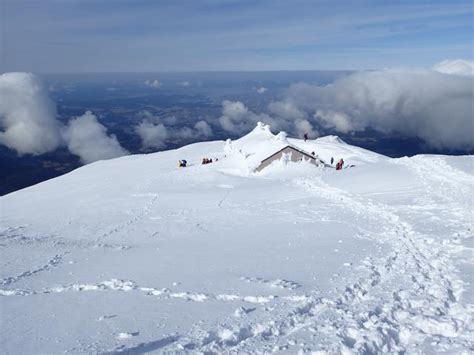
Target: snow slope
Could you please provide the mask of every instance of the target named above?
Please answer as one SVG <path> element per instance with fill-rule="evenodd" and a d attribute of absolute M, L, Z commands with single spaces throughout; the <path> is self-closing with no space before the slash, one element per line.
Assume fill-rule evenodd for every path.
<path fill-rule="evenodd" d="M 30 353 L 234 353 L 319 351 L 329 353 L 468 353 L 474 347 L 472 323 L 473 307 L 472 277 L 473 164 L 473 157 L 429 156 L 391 159 L 345 143 L 333 136 L 305 142 L 272 134 L 261 124 L 249 135 L 230 143 L 220 142 L 198 143 L 175 150 L 93 163 L 68 174 L 0 198 L 0 351 L 7 354 Z M 281 144 L 285 139 L 302 149 L 316 152 L 322 159 L 341 158 L 357 167 L 337 171 L 304 163 L 277 162 L 257 175 L 251 170 L 269 146 Z M 215 164 L 199 165 L 202 157 L 220 158 Z M 185 158 L 192 166 L 178 169 L 177 160 Z"/>

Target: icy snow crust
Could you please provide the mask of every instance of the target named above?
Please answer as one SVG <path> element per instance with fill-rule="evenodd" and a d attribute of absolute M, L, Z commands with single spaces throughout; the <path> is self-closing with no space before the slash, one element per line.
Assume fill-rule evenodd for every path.
<path fill-rule="evenodd" d="M 323 353 L 467 353 L 473 348 L 472 231 L 474 186 L 472 157 L 426 156 L 392 159 L 349 145 L 332 136 L 306 142 L 272 134 L 261 124 L 251 134 L 233 142 L 200 143 L 161 153 L 127 157 L 90 164 L 71 173 L 0 198 L 0 351 L 7 354 L 46 353 L 234 353 L 319 351 Z M 337 171 L 308 164 L 277 162 L 257 175 L 251 170 L 270 152 L 289 143 L 327 160 L 341 158 L 357 167 Z M 202 157 L 219 158 L 217 163 L 200 165 Z M 187 159 L 191 166 L 178 169 L 177 159 Z"/>

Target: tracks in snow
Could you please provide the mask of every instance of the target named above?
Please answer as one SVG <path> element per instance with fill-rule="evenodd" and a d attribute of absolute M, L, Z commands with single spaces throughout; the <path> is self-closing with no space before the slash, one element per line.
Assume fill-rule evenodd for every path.
<path fill-rule="evenodd" d="M 293 296 L 288 296 L 266 295 L 268 296 L 252 295 L 224 294 L 216 294 L 196 292 L 180 291 L 173 291 L 168 288 L 160 288 L 141 286 L 129 280 L 112 279 L 97 283 L 79 283 L 40 289 L 41 290 L 15 289 L 0 289 L 0 296 L 33 296 L 38 295 L 71 292 L 109 291 L 134 292 L 164 300 L 175 299 L 181 299 L 185 301 L 200 302 L 216 301 L 221 302 L 242 302 L 250 304 L 265 304 L 273 302 L 278 299 L 288 302 L 301 302 L 302 298 L 307 300 L 308 296 L 302 295 L 297 297 Z M 279 280 L 269 281 L 271 280 L 264 280 L 277 285 L 272 287 L 287 288 L 297 283 L 291 281 Z"/>
<path fill-rule="evenodd" d="M 250 351 L 258 346 L 263 351 L 287 350 L 291 343 L 288 339 L 303 331 L 326 336 L 326 341 L 319 342 L 318 349 L 331 353 L 348 352 L 363 354 L 386 353 L 396 353 L 408 351 L 417 351 L 418 346 L 431 347 L 439 351 L 468 349 L 474 346 L 471 324 L 472 310 L 464 308 L 460 301 L 463 288 L 450 259 L 451 255 L 444 250 L 442 245 L 416 230 L 399 216 L 394 208 L 359 197 L 353 196 L 341 190 L 333 188 L 319 180 L 300 179 L 295 181 L 297 185 L 343 209 L 366 216 L 383 228 L 370 236 L 374 242 L 391 245 L 391 254 L 382 259 L 366 258 L 364 265 L 368 272 L 368 277 L 358 280 L 339 291 L 339 296 L 329 299 L 310 296 L 300 299 L 298 306 L 287 313 L 271 315 L 268 320 L 250 323 L 234 322 L 203 334 L 199 332 L 179 340 L 176 350 L 214 352 Z M 249 279 L 245 281 L 265 283 L 265 280 Z"/>
<path fill-rule="evenodd" d="M 355 283 L 347 287 L 345 293 L 335 304 L 341 319 L 337 323 L 336 330 L 346 348 L 359 353 L 393 352 L 404 351 L 416 344 L 420 344 L 427 340 L 431 342 L 439 349 L 468 348 L 472 346 L 470 323 L 472 314 L 463 308 L 459 301 L 462 290 L 462 286 L 451 263 L 449 254 L 444 253 L 441 245 L 438 246 L 426 236 L 415 231 L 411 225 L 405 222 L 388 206 L 353 197 L 320 181 L 302 180 L 298 183 L 313 192 L 335 201 L 339 200 L 344 207 L 369 216 L 382 223 L 385 227 L 377 236 L 378 240 L 391 245 L 393 252 L 386 260 L 370 261 L 367 265 L 371 271 L 369 278 Z"/>
<path fill-rule="evenodd" d="M 152 194 L 135 194 L 131 196 L 136 197 L 143 197 L 149 196 L 151 197 L 149 201 L 142 210 L 135 214 L 130 218 L 124 222 L 113 227 L 105 232 L 96 239 L 97 243 L 102 241 L 112 235 L 120 232 L 131 226 L 145 217 L 152 209 L 158 199 L 158 194 L 150 193 Z"/>
<path fill-rule="evenodd" d="M 26 277 L 29 277 L 57 266 L 58 265 L 62 262 L 63 255 L 58 254 L 41 267 L 35 268 L 31 270 L 28 270 L 16 276 L 7 277 L 7 278 L 0 279 L 0 285 L 5 286 L 9 285 L 18 281 Z"/>

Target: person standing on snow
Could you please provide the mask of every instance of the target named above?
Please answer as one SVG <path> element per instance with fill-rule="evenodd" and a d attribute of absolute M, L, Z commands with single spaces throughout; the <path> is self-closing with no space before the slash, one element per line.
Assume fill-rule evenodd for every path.
<path fill-rule="evenodd" d="M 344 162 L 342 158 L 341 158 L 336 165 L 336 170 L 341 170 L 343 168 Z"/>
<path fill-rule="evenodd" d="M 304 135 L 304 141 L 306 142 L 308 138 L 308 134 L 306 132 Z"/>
<path fill-rule="evenodd" d="M 330 161 L 331 165 L 333 165 L 334 161 L 334 159 L 332 156 Z"/>

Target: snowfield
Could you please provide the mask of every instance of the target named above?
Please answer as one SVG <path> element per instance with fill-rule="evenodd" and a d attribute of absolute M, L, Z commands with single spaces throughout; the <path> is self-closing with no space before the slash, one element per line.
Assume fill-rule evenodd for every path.
<path fill-rule="evenodd" d="M 198 143 L 170 151 L 97 162 L 60 177 L 0 198 L 0 353 L 8 354 L 59 353 L 283 353 L 314 352 L 318 354 L 433 353 L 469 354 L 473 349 L 473 233 L 474 159 L 470 156 L 422 156 L 393 159 L 347 144 L 334 136 L 306 141 L 271 134 L 267 126 L 261 125 L 238 141 Z M 326 162 L 341 158 L 354 167 L 337 171 L 305 162 L 293 163 L 278 161 L 260 173 L 251 172 L 257 163 L 279 146 L 289 143 L 308 152 L 314 152 Z M 201 166 L 202 157 L 219 158 L 217 162 Z M 188 168 L 177 168 L 178 159 L 187 159 Z"/>

